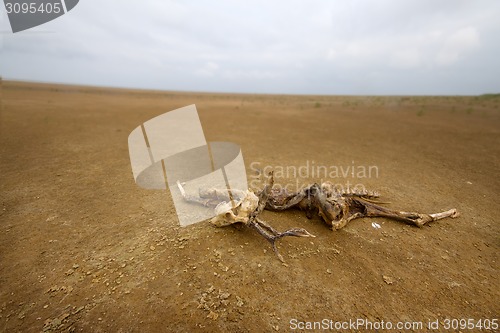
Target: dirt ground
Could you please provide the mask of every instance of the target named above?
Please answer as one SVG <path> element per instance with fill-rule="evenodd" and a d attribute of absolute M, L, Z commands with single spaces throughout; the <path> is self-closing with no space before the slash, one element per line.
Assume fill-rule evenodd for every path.
<path fill-rule="evenodd" d="M 0 228 L 0 332 L 281 332 L 328 328 L 340 332 L 361 331 L 370 326 L 334 326 L 364 318 L 366 325 L 394 324 L 392 331 L 439 332 L 458 331 L 457 324 L 447 320 L 473 319 L 474 329 L 462 327 L 461 332 L 492 332 L 500 311 L 499 248 L 500 96 L 463 97 L 385 97 L 206 94 L 93 88 L 3 81 L 2 85 L 0 185 L 1 189 Z M 349 174 L 329 180 L 341 184 L 359 184 L 380 192 L 391 208 L 431 213 L 457 207 L 461 217 L 437 221 L 421 229 L 386 219 L 355 220 L 340 231 L 330 231 L 318 217 L 309 221 L 301 211 L 264 212 L 263 217 L 279 230 L 294 227 L 304 227 L 317 238 L 284 238 L 278 245 L 287 264 L 282 264 L 274 255 L 268 243 L 251 229 L 216 228 L 205 222 L 180 228 L 169 192 L 142 189 L 135 184 L 131 171 L 127 142 L 129 133 L 143 122 L 165 112 L 196 103 L 207 141 L 229 141 L 241 146 L 249 180 L 256 183 L 257 169 L 311 165 L 341 168 L 375 166 L 378 173 L 365 177 Z M 298 175 L 298 183 L 285 172 L 275 180 L 280 184 L 304 184 L 321 180 L 317 175 Z M 396 329 L 396 323 L 423 322 L 423 327 Z M 372 222 L 380 223 L 381 229 L 373 228 Z M 439 327 L 428 325 L 438 320 Z"/>

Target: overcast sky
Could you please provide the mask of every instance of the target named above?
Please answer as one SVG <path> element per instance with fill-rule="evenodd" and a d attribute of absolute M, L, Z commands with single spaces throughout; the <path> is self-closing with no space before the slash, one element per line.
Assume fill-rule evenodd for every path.
<path fill-rule="evenodd" d="M 15 34 L 11 33 L 4 7 L 2 8 L 0 73 L 3 78 L 107 86 L 194 91 L 306 94 L 416 95 L 477 94 L 500 91 L 500 0 L 458 0 L 294 1 L 243 1 L 91 0 L 81 0 L 75 8 L 61 17 L 39 27 Z"/>

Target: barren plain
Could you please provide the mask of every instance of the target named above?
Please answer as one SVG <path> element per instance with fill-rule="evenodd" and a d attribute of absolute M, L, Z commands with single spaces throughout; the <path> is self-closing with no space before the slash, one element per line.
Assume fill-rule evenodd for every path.
<path fill-rule="evenodd" d="M 500 241 L 499 177 L 500 155 L 500 97 L 496 95 L 473 96 L 415 97 L 307 96 L 191 93 L 133 90 L 2 81 L 0 163 L 0 332 L 268 332 L 303 331 L 311 325 L 329 325 L 361 319 L 374 323 L 422 322 L 423 327 L 414 326 L 391 331 L 438 332 L 426 326 L 439 319 L 439 331 L 460 331 L 443 327 L 448 319 L 471 319 L 486 326 L 461 332 L 498 332 L 487 322 L 499 317 L 500 303 L 499 257 Z M 269 166 L 275 168 L 320 166 L 341 168 L 375 166 L 377 171 L 369 176 L 349 173 L 335 176 L 332 182 L 358 184 L 380 192 L 390 208 L 431 213 L 457 207 L 461 217 L 441 220 L 420 228 L 381 218 L 356 220 L 339 231 L 330 231 L 319 218 L 308 220 L 301 211 L 265 212 L 262 217 L 279 230 L 295 227 L 305 228 L 317 238 L 284 238 L 278 245 L 287 264 L 282 264 L 274 255 L 268 243 L 251 229 L 216 228 L 205 222 L 180 228 L 169 192 L 140 189 L 132 177 L 127 144 L 128 134 L 143 122 L 168 111 L 196 103 L 207 141 L 228 141 L 241 145 L 250 183 L 259 187 L 259 171 Z M 304 184 L 320 181 L 318 174 L 281 174 L 276 177 L 277 184 Z M 364 327 L 349 327 L 332 331 L 364 331 Z"/>

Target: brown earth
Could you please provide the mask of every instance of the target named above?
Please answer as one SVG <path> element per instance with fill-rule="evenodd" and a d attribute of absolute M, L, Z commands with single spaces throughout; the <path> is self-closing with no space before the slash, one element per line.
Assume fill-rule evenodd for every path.
<path fill-rule="evenodd" d="M 3 81 L 1 123 L 0 294 L 0 332 L 74 331 L 95 332 L 238 332 L 302 331 L 297 323 L 365 319 L 375 322 L 422 321 L 424 326 L 415 332 L 439 331 L 426 328 L 428 321 L 440 320 L 440 331 L 445 331 L 446 319 L 481 319 L 490 329 L 462 329 L 461 332 L 496 331 L 488 320 L 498 319 L 500 304 L 499 260 L 500 114 L 498 96 L 464 97 L 377 97 L 208 94 L 92 88 Z M 331 180 L 341 184 L 360 184 L 380 192 L 393 208 L 431 213 L 457 207 L 462 216 L 435 222 L 421 229 L 385 219 L 355 220 L 340 231 L 332 232 L 317 218 L 309 220 L 299 210 L 281 213 L 265 212 L 262 217 L 277 228 L 303 227 L 318 237 L 311 239 L 285 238 L 278 244 L 287 264 L 279 262 L 263 238 L 250 229 L 216 228 L 205 222 L 183 228 L 179 227 L 169 192 L 140 189 L 133 180 L 128 153 L 127 136 L 135 127 L 157 115 L 190 104 L 196 103 L 207 141 L 231 141 L 241 146 L 250 181 L 256 180 L 257 168 L 314 165 L 341 168 L 375 166 L 378 173 L 366 178 L 351 174 Z M 292 175 L 283 174 L 275 180 L 281 184 L 296 184 Z M 317 181 L 324 177 L 308 177 L 299 174 L 299 184 Z M 380 223 L 381 229 L 372 228 L 372 222 Z"/>

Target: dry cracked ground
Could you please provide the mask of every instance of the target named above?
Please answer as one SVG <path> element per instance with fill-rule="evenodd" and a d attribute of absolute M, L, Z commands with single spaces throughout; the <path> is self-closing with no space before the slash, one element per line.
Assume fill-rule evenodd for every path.
<path fill-rule="evenodd" d="M 472 319 L 485 325 L 471 331 L 496 332 L 490 321 L 498 320 L 500 288 L 498 276 L 499 231 L 500 99 L 498 95 L 472 97 L 422 97 L 291 96 L 210 94 L 111 89 L 4 81 L 2 85 L 0 164 L 1 203 L 0 216 L 0 332 L 241 332 L 300 331 L 323 319 L 337 323 L 359 319 L 373 322 L 423 322 L 423 328 L 413 327 L 414 332 L 431 331 L 427 322 L 438 320 L 442 332 L 446 319 Z M 269 166 L 276 170 L 302 166 L 309 174 L 282 173 L 275 178 L 278 184 L 300 185 L 319 181 L 324 175 L 312 174 L 313 165 L 337 168 L 376 166 L 377 173 L 364 177 L 356 173 L 328 174 L 338 184 L 359 184 L 380 192 L 391 208 L 431 213 L 457 207 L 462 216 L 435 222 L 421 229 L 385 219 L 357 219 L 338 232 L 329 230 L 318 218 L 308 220 L 301 211 L 265 212 L 262 217 L 279 230 L 300 226 L 318 237 L 311 239 L 285 238 L 278 244 L 286 263 L 278 261 L 267 242 L 251 229 L 216 228 L 205 222 L 180 228 L 169 192 L 142 189 L 135 184 L 131 170 L 127 144 L 128 134 L 143 122 L 165 112 L 196 103 L 207 141 L 230 141 L 241 146 L 251 186 L 260 187 L 259 172 Z M 349 328 L 340 331 L 363 331 L 365 327 Z"/>

